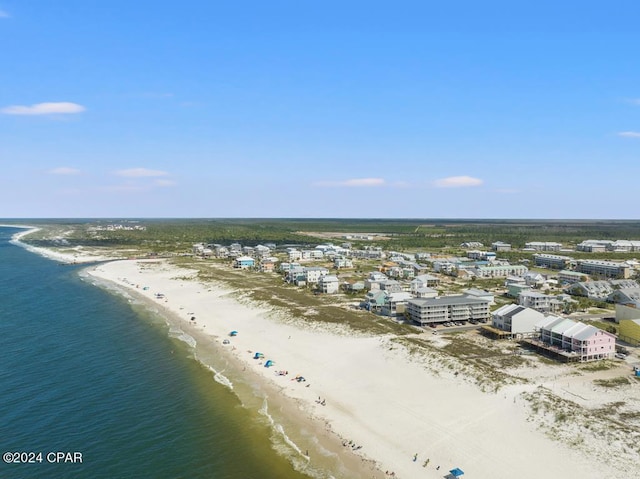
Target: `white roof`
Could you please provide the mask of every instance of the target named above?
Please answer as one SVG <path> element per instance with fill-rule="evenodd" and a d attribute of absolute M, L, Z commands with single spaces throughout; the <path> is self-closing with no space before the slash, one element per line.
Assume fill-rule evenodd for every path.
<path fill-rule="evenodd" d="M 576 324 L 576 322 L 570 319 L 564 319 L 563 317 L 562 321 L 559 322 L 553 325 L 550 329 L 552 333 L 559 334 L 563 335 L 564 333 Z"/>
<path fill-rule="evenodd" d="M 339 281 L 337 276 L 333 275 L 327 275 L 321 278 L 321 282 L 325 283 L 332 282 L 337 282 Z"/>
<path fill-rule="evenodd" d="M 548 316 L 536 323 L 535 327 L 541 329 L 549 329 L 554 325 L 559 323 L 565 319 L 555 316 Z"/>

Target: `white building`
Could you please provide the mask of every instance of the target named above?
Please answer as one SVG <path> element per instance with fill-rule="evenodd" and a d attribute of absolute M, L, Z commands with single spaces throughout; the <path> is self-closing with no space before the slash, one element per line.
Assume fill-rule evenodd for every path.
<path fill-rule="evenodd" d="M 328 294 L 333 294 L 338 293 L 339 289 L 339 281 L 336 275 L 327 275 L 321 277 L 318 283 L 319 290 L 323 293 Z"/>
<path fill-rule="evenodd" d="M 412 299 L 407 302 L 406 308 L 413 322 L 420 325 L 443 323 L 450 321 L 464 321 L 472 319 L 486 321 L 489 317 L 489 302 L 485 300 L 459 295 L 461 296 L 447 296 L 425 299 Z"/>
<path fill-rule="evenodd" d="M 528 272 L 528 268 L 523 265 L 498 265 L 494 266 L 477 266 L 471 270 L 479 278 L 499 278 L 513 276 L 524 276 Z"/>
<path fill-rule="evenodd" d="M 319 282 L 320 278 L 329 274 L 329 269 L 322 267 L 304 267 L 304 271 L 306 282 L 310 284 L 315 284 Z"/>
<path fill-rule="evenodd" d="M 609 278 L 618 278 L 625 279 L 630 277 L 632 269 L 627 263 L 619 262 L 596 260 L 578 260 L 577 263 L 576 271 L 587 274 Z"/>
<path fill-rule="evenodd" d="M 534 333 L 536 324 L 544 318 L 544 314 L 536 310 L 519 305 L 509 304 L 502 307 L 493 312 L 492 319 L 492 325 L 497 328 L 511 333 L 517 335 L 528 335 Z"/>
<path fill-rule="evenodd" d="M 525 249 L 539 251 L 560 251 L 562 247 L 562 243 L 550 242 L 539 242 L 533 241 L 535 242 L 531 242 L 525 243 Z"/>

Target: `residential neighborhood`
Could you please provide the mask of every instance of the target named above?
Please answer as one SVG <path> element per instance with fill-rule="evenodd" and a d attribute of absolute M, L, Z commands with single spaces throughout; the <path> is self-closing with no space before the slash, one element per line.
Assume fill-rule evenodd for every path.
<path fill-rule="evenodd" d="M 192 254 L 205 259 L 216 258 L 236 269 L 279 275 L 285 283 L 317 295 L 333 296 L 334 300 L 391 320 L 406 322 L 434 334 L 451 329 L 475 329 L 491 338 L 523 340 L 534 349 L 560 360 L 587 361 L 612 358 L 616 351 L 616 333 L 624 334 L 627 342 L 640 344 L 640 285 L 633 279 L 640 271 L 635 261 L 614 261 L 601 258 L 608 252 L 640 250 L 640 242 L 587 240 L 575 246 L 574 252 L 600 254 L 592 259 L 574 259 L 561 243 L 545 241 L 527 241 L 521 251 L 533 253 L 531 264 L 526 261 L 514 263 L 500 256 L 515 251 L 512 245 L 499 241 L 492 242 L 490 250 L 483 250 L 482 242 L 470 241 L 460 244 L 459 255 L 446 254 L 440 251 L 386 251 L 374 243 L 375 236 L 361 238 L 357 235 L 343 235 L 351 242 L 278 246 L 272 243 L 244 246 L 237 243 L 227 245 L 202 243 L 193 245 Z M 598 327 L 571 319 L 572 314 L 586 313 L 590 310 L 600 310 Z M 624 318 L 618 317 L 616 305 L 625 306 Z M 358 240 L 368 242 L 358 247 L 352 243 Z"/>

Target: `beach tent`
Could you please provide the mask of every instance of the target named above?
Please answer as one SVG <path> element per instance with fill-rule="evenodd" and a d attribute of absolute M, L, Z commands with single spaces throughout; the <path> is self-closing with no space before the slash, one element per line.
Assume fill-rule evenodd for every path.
<path fill-rule="evenodd" d="M 253 359 L 257 359 L 262 358 L 264 357 L 263 353 L 258 352 L 257 351 L 254 355 Z"/>
<path fill-rule="evenodd" d="M 457 478 L 463 475 L 464 473 L 460 468 L 456 468 L 449 471 L 452 476 L 456 478 Z"/>
<path fill-rule="evenodd" d="M 265 363 L 264 367 L 269 367 L 273 365 L 275 363 L 271 360 L 267 360 Z"/>
<path fill-rule="evenodd" d="M 229 333 L 231 337 L 232 336 L 236 336 L 238 333 L 238 331 L 234 331 L 236 330 L 232 331 Z"/>

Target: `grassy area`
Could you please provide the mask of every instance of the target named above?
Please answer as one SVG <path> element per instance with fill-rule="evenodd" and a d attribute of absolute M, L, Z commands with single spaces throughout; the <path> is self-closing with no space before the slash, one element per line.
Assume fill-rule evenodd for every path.
<path fill-rule="evenodd" d="M 609 379 L 597 379 L 593 380 L 594 385 L 601 387 L 608 388 L 616 388 L 626 386 L 630 384 L 629 378 L 625 376 L 620 376 L 620 377 Z"/>
<path fill-rule="evenodd" d="M 528 381 L 509 372 L 523 366 L 531 364 L 529 360 L 515 352 L 517 345 L 510 343 L 493 341 L 471 332 L 447 333 L 447 339 L 451 339 L 446 345 L 442 346 L 437 345 L 425 338 L 417 337 L 400 337 L 395 340 L 407 348 L 415 356 L 417 361 L 421 361 L 435 373 L 439 374 L 446 371 L 463 377 L 477 384 L 482 390 L 494 392 L 509 384 L 525 383 Z"/>
<path fill-rule="evenodd" d="M 581 371 L 588 372 L 602 371 L 611 369 L 617 367 L 617 363 L 613 361 L 609 360 L 603 360 L 599 361 L 594 361 L 580 364 L 577 368 Z"/>

